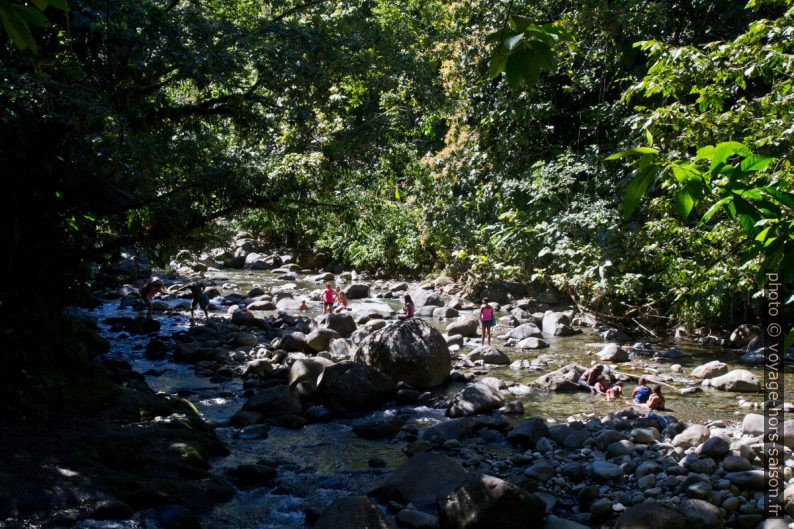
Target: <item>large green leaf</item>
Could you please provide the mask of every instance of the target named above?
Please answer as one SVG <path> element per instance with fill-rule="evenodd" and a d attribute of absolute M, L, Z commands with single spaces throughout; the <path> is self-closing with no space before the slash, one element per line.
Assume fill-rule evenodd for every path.
<path fill-rule="evenodd" d="M 699 224 L 701 225 L 707 222 L 713 215 L 727 204 L 731 203 L 733 199 L 732 195 L 723 198 L 714 204 L 706 211 L 701 219 Z"/>
<path fill-rule="evenodd" d="M 622 210 L 624 219 L 629 219 L 647 190 L 656 178 L 658 173 L 658 168 L 649 159 L 645 164 L 641 166 L 633 180 L 629 184 L 626 189 L 622 205 Z M 647 157 L 650 158 L 651 154 L 644 154 L 643 158 Z"/>
<path fill-rule="evenodd" d="M 742 143 L 731 141 L 717 144 L 713 152 L 711 159 L 711 163 L 709 171 L 713 173 L 715 169 L 719 169 L 722 164 L 725 164 L 730 157 L 736 154 L 743 156 L 752 156 L 752 151 Z"/>
<path fill-rule="evenodd" d="M 762 188 L 764 192 L 772 197 L 776 200 L 790 209 L 794 209 L 794 194 L 782 191 L 777 188 L 772 186 Z"/>
<path fill-rule="evenodd" d="M 759 171 L 763 169 L 771 162 L 773 158 L 755 154 L 746 157 L 740 162 L 740 167 L 743 172 L 754 172 Z"/>

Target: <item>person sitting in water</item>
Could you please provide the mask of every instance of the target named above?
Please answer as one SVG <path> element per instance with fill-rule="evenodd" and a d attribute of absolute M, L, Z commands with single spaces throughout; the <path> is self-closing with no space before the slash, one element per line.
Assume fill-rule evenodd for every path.
<path fill-rule="evenodd" d="M 409 295 L 404 295 L 404 301 L 403 314 L 397 318 L 402 321 L 410 319 L 414 316 L 415 309 L 413 301 Z"/>
<path fill-rule="evenodd" d="M 339 306 L 333 312 L 340 313 L 348 308 L 348 301 L 346 296 L 341 289 L 341 287 L 337 287 L 336 292 L 336 298 Z"/>
<path fill-rule="evenodd" d="M 581 376 L 578 382 L 581 387 L 585 388 L 592 393 L 595 392 L 594 386 L 603 372 L 605 366 L 598 364 L 586 370 Z"/>
<path fill-rule="evenodd" d="M 651 390 L 651 394 L 647 402 L 648 410 L 663 411 L 665 408 L 665 400 L 662 394 L 660 385 L 654 385 Z"/>
<path fill-rule="evenodd" d="M 140 290 L 140 295 L 147 309 L 147 319 L 151 320 L 153 311 L 152 300 L 155 295 L 165 290 L 164 284 L 160 279 L 155 277 L 148 281 Z"/>
<path fill-rule="evenodd" d="M 648 380 L 641 376 L 638 381 L 638 386 L 634 390 L 632 394 L 632 398 L 634 403 L 639 404 L 645 404 L 649 400 L 651 393 L 651 389 L 646 385 Z"/>
<path fill-rule="evenodd" d="M 304 298 L 301 302 L 301 304 L 299 307 L 299 311 L 302 312 L 306 312 L 310 309 L 309 308 L 305 299 Z"/>
<path fill-rule="evenodd" d="M 618 381 L 611 387 L 607 390 L 606 395 L 607 400 L 614 400 L 622 397 L 622 389 L 623 383 L 622 381 Z"/>
<path fill-rule="evenodd" d="M 606 396 L 608 391 L 610 387 L 609 383 L 604 375 L 602 374 L 593 386 L 593 391 L 599 395 Z"/>

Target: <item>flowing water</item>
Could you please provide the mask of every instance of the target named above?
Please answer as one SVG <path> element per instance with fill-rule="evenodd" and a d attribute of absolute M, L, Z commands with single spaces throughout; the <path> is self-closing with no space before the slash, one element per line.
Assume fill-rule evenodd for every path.
<path fill-rule="evenodd" d="M 144 346 L 151 337 L 111 332 L 107 326 L 101 325 L 102 333 L 113 343 L 109 357 L 125 360 L 146 376 L 147 383 L 156 391 L 185 394 L 207 420 L 219 425 L 217 432 L 230 449 L 231 454 L 212 462 L 217 471 L 266 458 L 280 462 L 278 477 L 268 486 L 239 491 L 230 501 L 217 506 L 204 517 L 205 526 L 219 529 L 248 528 L 266 529 L 304 527 L 306 508 L 320 509 L 341 496 L 364 493 L 405 460 L 402 450 L 404 440 L 370 441 L 355 436 L 351 428 L 356 422 L 397 413 L 395 409 L 380 410 L 361 418 L 310 424 L 298 430 L 273 427 L 266 439 L 240 439 L 235 428 L 223 426 L 245 401 L 241 380 L 217 383 L 195 375 L 191 365 L 149 360 L 144 356 Z M 542 374 L 571 363 L 591 365 L 603 340 L 587 328 L 582 334 L 569 337 L 545 338 L 550 344 L 549 349 L 527 352 L 502 347 L 499 339 L 493 341 L 512 359 L 546 357 L 549 365 L 540 372 L 516 371 L 504 366 L 487 373 L 516 385 L 510 388 L 525 407 L 525 416 L 562 421 L 574 414 L 602 415 L 625 408 L 626 402 L 610 402 L 582 393 L 544 393 L 531 390 L 525 385 Z M 675 360 L 636 359 L 617 367 L 622 372 L 648 374 L 679 387 L 698 384 L 687 375 L 696 366 L 712 360 L 721 360 L 733 368 L 747 368 L 762 379 L 760 367 L 741 365 L 736 351 L 678 346 L 685 356 Z M 750 410 L 739 408 L 738 395 L 704 388 L 703 392 L 685 396 L 671 390 L 665 392 L 669 413 L 685 421 L 702 423 L 708 420 L 738 420 Z M 284 279 L 271 273 L 245 270 L 207 274 L 219 285 L 233 283 L 236 287 L 223 290 L 224 294 L 235 292 L 245 293 L 254 286 L 269 288 L 294 282 L 298 300 L 321 286 L 302 277 Z M 443 411 L 424 407 L 412 407 L 399 410 L 419 430 L 445 420 Z M 187 314 L 156 316 L 161 323 L 161 334 L 166 335 L 188 327 Z M 102 305 L 91 313 L 101 321 L 110 316 L 132 316 L 133 312 L 117 309 L 117 302 Z M 362 302 L 388 303 L 395 311 L 401 307 L 398 300 L 351 300 L 351 308 Z M 81 527 L 139 527 L 129 520 L 120 524 L 82 524 Z M 381 469 L 370 469 L 369 460 L 377 457 L 387 465 Z M 794 374 L 790 368 L 785 375 L 786 386 L 794 389 Z M 310 318 L 321 312 L 319 303 L 311 302 Z M 451 396 L 463 385 L 453 384 L 442 391 Z M 483 448 L 498 457 L 501 448 L 497 445 Z M 479 344 L 479 339 L 467 341 L 462 352 Z M 670 368 L 676 362 L 684 368 L 680 374 L 672 373 Z M 749 401 L 760 402 L 762 396 L 744 394 Z M 267 317 L 276 311 L 256 312 L 257 317 Z M 447 322 L 433 321 L 442 332 Z M 623 390 L 630 394 L 633 386 L 629 383 Z M 185 300 L 171 300 L 169 304 L 175 305 Z M 655 348 L 659 349 L 669 344 L 658 344 Z M 498 326 L 493 336 L 501 334 Z"/>

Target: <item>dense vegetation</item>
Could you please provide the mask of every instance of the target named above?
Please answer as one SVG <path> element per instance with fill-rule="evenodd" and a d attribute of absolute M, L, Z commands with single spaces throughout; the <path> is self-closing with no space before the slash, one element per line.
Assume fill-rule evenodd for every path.
<path fill-rule="evenodd" d="M 7 172 L 0 307 L 12 358 L 47 347 L 37 342 L 57 332 L 58 308 L 77 301 L 95 263 L 114 259 L 122 248 L 142 247 L 161 263 L 179 247 L 217 246 L 236 226 L 252 230 L 275 245 L 288 245 L 384 273 L 419 275 L 443 272 L 486 280 L 508 277 L 552 283 L 587 307 L 618 317 L 641 317 L 657 326 L 681 322 L 723 325 L 751 317 L 762 268 L 791 270 L 794 122 L 792 7 L 787 1 L 629 1 L 447 2 L 432 0 L 391 0 L 266 2 L 242 0 L 35 1 L 31 3 L 0 1 L 0 15 L 6 35 L 0 58 L 0 161 Z M 49 333 L 31 329 L 32 320 L 53 327 Z M 525 30 L 523 42 L 503 43 Z"/>

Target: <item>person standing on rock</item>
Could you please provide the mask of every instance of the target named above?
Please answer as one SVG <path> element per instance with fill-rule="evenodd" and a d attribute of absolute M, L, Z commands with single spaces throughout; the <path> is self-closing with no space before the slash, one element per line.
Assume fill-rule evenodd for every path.
<path fill-rule="evenodd" d="M 489 347 L 491 343 L 491 329 L 494 323 L 494 312 L 493 307 L 490 306 L 487 298 L 483 298 L 480 310 L 480 314 L 479 318 L 481 323 L 482 336 L 481 341 L 481 345 L 485 345 L 486 334 Z"/>
<path fill-rule="evenodd" d="M 408 295 L 404 295 L 404 301 L 403 314 L 398 317 L 399 320 L 404 321 L 410 319 L 414 316 L 415 308 L 414 304 L 411 297 Z"/>
<path fill-rule="evenodd" d="M 140 290 L 140 295 L 147 309 L 147 319 L 151 320 L 153 311 L 152 300 L 155 295 L 165 290 L 164 284 L 160 279 L 155 277 L 146 283 Z"/>
<path fill-rule="evenodd" d="M 337 287 L 336 292 L 336 298 L 338 302 L 338 307 L 333 312 L 340 313 L 348 308 L 348 301 L 346 296 L 342 290 L 341 287 Z"/>
<path fill-rule="evenodd" d="M 323 314 L 332 313 L 334 304 L 335 296 L 334 290 L 332 288 L 330 283 L 326 283 L 325 287 L 326 287 L 323 293 Z"/>

